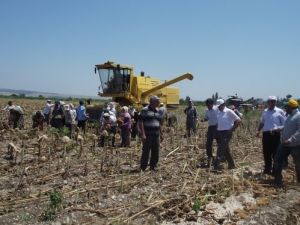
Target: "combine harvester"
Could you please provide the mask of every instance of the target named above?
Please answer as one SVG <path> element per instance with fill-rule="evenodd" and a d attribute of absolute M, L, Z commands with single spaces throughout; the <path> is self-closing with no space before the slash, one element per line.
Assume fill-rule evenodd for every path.
<path fill-rule="evenodd" d="M 161 82 L 160 79 L 147 76 L 142 71 L 140 75 L 134 75 L 132 66 L 129 66 L 117 64 L 111 61 L 105 62 L 107 63 L 95 65 L 95 74 L 98 70 L 101 86 L 100 84 L 98 95 L 102 97 L 111 97 L 113 101 L 119 103 L 121 106 L 126 105 L 132 105 L 138 109 L 149 103 L 149 97 L 156 94 L 167 109 L 173 109 L 178 107 L 180 95 L 179 88 L 169 86 L 185 79 L 193 80 L 193 75 L 189 73 L 184 74 L 168 81 Z M 91 107 L 87 109 L 90 115 L 95 115 L 96 119 L 98 119 L 103 107 L 99 106 L 98 107 L 94 106 L 93 110 Z"/>

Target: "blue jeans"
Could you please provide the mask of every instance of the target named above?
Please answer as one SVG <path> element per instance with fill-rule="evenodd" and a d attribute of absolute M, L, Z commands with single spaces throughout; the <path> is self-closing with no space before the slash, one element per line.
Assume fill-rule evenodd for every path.
<path fill-rule="evenodd" d="M 290 154 L 291 154 L 294 160 L 296 173 L 297 177 L 297 180 L 300 184 L 300 146 L 290 147 L 283 144 L 280 144 L 277 150 L 274 161 L 274 168 L 275 184 L 279 186 L 283 185 L 282 172 L 283 166 L 285 161 Z"/>

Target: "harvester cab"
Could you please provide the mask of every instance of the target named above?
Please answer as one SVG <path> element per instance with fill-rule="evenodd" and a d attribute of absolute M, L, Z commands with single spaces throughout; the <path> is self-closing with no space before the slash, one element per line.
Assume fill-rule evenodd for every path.
<path fill-rule="evenodd" d="M 140 107 L 144 104 L 148 103 L 149 96 L 153 95 L 157 95 L 160 99 L 162 103 L 168 107 L 180 104 L 179 103 L 179 89 L 175 87 L 170 87 L 171 84 L 178 82 L 182 80 L 187 79 L 192 80 L 193 78 L 192 74 L 188 73 L 177 77 L 169 81 L 161 82 L 160 79 L 149 77 L 151 76 L 145 76 L 143 72 L 139 75 L 134 75 L 132 66 L 123 65 L 117 64 L 111 61 L 107 61 L 106 63 L 102 64 L 95 65 L 95 73 L 98 72 L 100 80 L 99 95 L 102 97 L 111 97 L 113 101 L 117 102 L 121 105 L 132 105 Z"/>

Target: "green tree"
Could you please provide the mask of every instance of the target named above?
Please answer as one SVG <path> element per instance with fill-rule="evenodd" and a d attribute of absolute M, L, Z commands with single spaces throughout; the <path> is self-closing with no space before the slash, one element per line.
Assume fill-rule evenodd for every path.
<path fill-rule="evenodd" d="M 186 96 L 185 100 L 185 104 L 186 102 L 187 104 L 190 99 L 190 97 L 188 96 Z"/>
<path fill-rule="evenodd" d="M 218 98 L 219 100 L 218 92 L 216 92 L 215 95 L 215 102 Z"/>
<path fill-rule="evenodd" d="M 26 95 L 23 93 L 22 93 L 18 95 L 20 96 L 18 97 L 22 98 L 26 98 Z"/>

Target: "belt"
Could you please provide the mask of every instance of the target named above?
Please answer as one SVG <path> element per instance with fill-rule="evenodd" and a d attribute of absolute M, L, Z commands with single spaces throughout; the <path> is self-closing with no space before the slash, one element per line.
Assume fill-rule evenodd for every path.
<path fill-rule="evenodd" d="M 264 131 L 263 133 L 265 134 L 276 135 L 280 134 L 280 131 Z"/>

